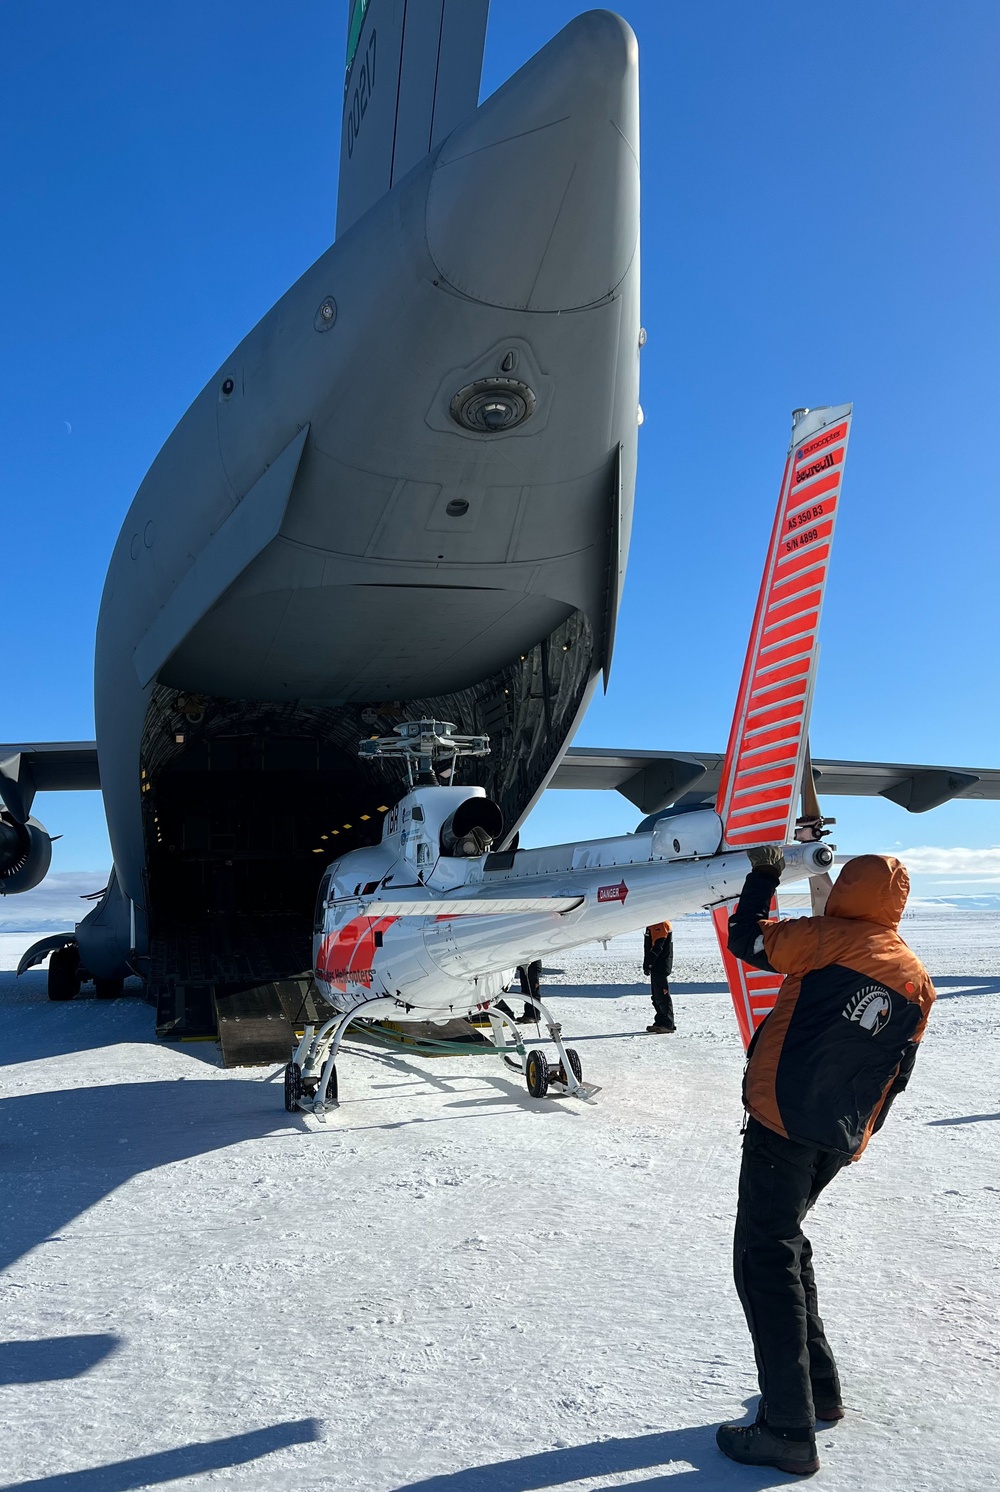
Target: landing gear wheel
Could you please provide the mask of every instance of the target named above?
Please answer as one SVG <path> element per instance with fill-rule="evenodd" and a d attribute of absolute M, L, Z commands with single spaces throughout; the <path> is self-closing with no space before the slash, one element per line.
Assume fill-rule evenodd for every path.
<path fill-rule="evenodd" d="M 80 990 L 79 955 L 76 947 L 71 944 L 55 950 L 50 956 L 48 972 L 47 987 L 48 998 L 53 1001 L 68 1001 L 74 999 Z"/>
<path fill-rule="evenodd" d="M 297 1111 L 302 1094 L 302 1081 L 300 1065 L 294 1062 L 289 1062 L 286 1066 L 284 1074 L 284 1104 L 286 1111 L 291 1112 Z"/>
<path fill-rule="evenodd" d="M 331 1071 L 327 1084 L 325 1096 L 325 1104 L 333 1106 L 338 1105 L 338 1076 L 335 1064 Z"/>
<path fill-rule="evenodd" d="M 124 979 L 103 979 L 95 977 L 94 984 L 96 999 L 115 999 L 121 997 L 124 991 Z"/>
<path fill-rule="evenodd" d="M 547 1061 L 543 1053 L 536 1049 L 532 1049 L 527 1055 L 525 1066 L 525 1072 L 528 1090 L 532 1097 L 541 1098 L 547 1094 L 549 1081 Z"/>

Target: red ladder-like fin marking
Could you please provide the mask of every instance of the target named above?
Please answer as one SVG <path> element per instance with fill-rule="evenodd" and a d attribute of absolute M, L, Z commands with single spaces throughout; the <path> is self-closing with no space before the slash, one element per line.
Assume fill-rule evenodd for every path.
<path fill-rule="evenodd" d="M 712 915 L 743 1044 L 747 1047 L 755 1031 L 773 1008 L 784 977 L 780 974 L 757 970 L 744 964 L 728 951 L 728 919 L 737 905 L 734 899 L 713 908 Z M 771 904 L 770 915 L 776 918 L 778 914 L 776 897 Z"/>
<path fill-rule="evenodd" d="M 809 716 L 818 655 L 817 640 L 851 422 L 851 407 L 831 411 L 830 423 L 793 443 L 787 457 L 715 806 L 723 823 L 723 841 L 727 848 L 786 842 L 792 834 L 807 742 Z M 728 918 L 735 902 L 713 910 L 713 919 L 744 1045 L 773 1006 L 782 978 L 745 967 L 727 952 Z"/>

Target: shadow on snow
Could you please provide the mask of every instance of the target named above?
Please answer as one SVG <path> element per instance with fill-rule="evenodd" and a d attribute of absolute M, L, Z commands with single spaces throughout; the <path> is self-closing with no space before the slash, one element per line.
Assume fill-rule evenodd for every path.
<path fill-rule="evenodd" d="M 30 1340 L 0 1342 L 0 1385 L 37 1383 L 75 1378 L 83 1375 L 119 1349 L 122 1340 L 113 1334 L 102 1333 Z"/>
<path fill-rule="evenodd" d="M 314 1419 L 292 1421 L 214 1441 L 190 1445 L 93 1468 L 56 1474 L 0 1487 L 0 1492 L 125 1492 L 244 1464 L 279 1450 L 320 1439 L 320 1424 Z"/>
<path fill-rule="evenodd" d="M 629 1439 L 614 1438 L 448 1473 L 405 1484 L 397 1492 L 537 1492 L 567 1483 L 667 1466 L 686 1461 L 690 1467 L 627 1484 L 639 1492 L 721 1492 L 731 1489 L 750 1492 L 785 1486 L 797 1479 L 778 1472 L 737 1465 L 726 1460 L 714 1445 L 714 1424 L 660 1432 Z"/>
<path fill-rule="evenodd" d="M 184 1078 L 69 1089 L 7 1098 L 0 1105 L 0 1270 L 43 1242 L 57 1240 L 60 1229 L 137 1174 L 216 1150 L 291 1129 L 303 1130 L 302 1120 L 276 1108 L 274 1088 L 257 1080 L 224 1082 Z"/>

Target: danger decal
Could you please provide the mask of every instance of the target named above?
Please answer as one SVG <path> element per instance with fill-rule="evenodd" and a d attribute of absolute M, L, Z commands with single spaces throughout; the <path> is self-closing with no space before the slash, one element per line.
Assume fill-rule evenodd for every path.
<path fill-rule="evenodd" d="M 616 885 L 599 887 L 597 894 L 597 903 L 625 902 L 628 894 L 628 887 L 623 880 Z"/>

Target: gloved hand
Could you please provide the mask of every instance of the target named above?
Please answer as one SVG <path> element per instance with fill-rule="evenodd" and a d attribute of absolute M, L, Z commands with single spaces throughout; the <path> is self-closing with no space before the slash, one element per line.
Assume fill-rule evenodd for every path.
<path fill-rule="evenodd" d="M 776 882 L 780 879 L 785 867 L 785 862 L 782 847 L 777 845 L 766 845 L 748 849 L 747 853 L 753 869 L 773 877 Z"/>

